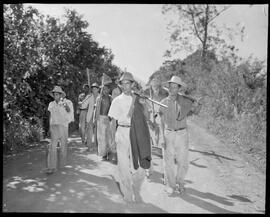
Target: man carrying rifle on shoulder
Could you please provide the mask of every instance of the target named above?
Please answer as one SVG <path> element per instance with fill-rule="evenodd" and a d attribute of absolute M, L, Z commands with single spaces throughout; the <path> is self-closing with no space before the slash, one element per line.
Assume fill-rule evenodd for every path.
<path fill-rule="evenodd" d="M 201 106 L 198 101 L 190 97 L 183 95 L 179 93 L 182 88 L 187 86 L 186 85 L 179 76 L 174 76 L 167 82 L 169 85 L 169 96 L 160 102 L 168 106 L 168 108 L 160 107 L 159 112 L 161 119 L 161 143 L 164 148 L 165 174 L 167 184 L 166 191 L 169 193 L 177 192 L 181 194 L 184 192 L 184 179 L 187 172 L 189 163 L 188 158 L 188 154 L 189 146 L 188 141 L 187 120 L 187 116 L 192 113 L 197 115 L 200 110 Z"/>

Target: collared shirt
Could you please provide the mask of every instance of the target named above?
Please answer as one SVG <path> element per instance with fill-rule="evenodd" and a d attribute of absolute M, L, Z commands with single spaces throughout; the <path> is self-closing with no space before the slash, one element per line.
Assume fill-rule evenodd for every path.
<path fill-rule="evenodd" d="M 67 99 L 65 99 L 65 101 L 69 107 L 70 108 L 70 112 L 67 112 L 64 106 L 60 103 L 56 103 L 56 101 L 53 101 L 49 103 L 48 110 L 51 113 L 50 118 L 50 125 L 62 125 L 66 127 L 68 127 L 68 124 L 72 121 L 74 121 L 74 116 L 73 105 L 71 101 Z"/>
<path fill-rule="evenodd" d="M 108 115 L 109 116 L 117 120 L 118 120 L 118 124 L 126 125 L 130 125 L 131 121 L 131 119 L 128 115 L 131 105 L 132 101 L 132 96 L 122 93 L 122 94 L 113 99 Z"/>
<path fill-rule="evenodd" d="M 181 96 L 178 95 L 177 100 L 174 100 L 169 96 L 162 100 L 161 103 L 166 105 L 169 107 L 167 108 L 160 107 L 160 111 L 159 109 L 160 114 L 164 116 L 164 121 L 165 129 L 177 130 L 182 128 L 186 128 L 187 125 L 186 120 L 187 115 L 188 111 L 190 111 L 192 107 L 192 102 L 188 98 Z"/>
<path fill-rule="evenodd" d="M 79 96 L 79 100 L 77 101 L 79 101 L 80 109 L 87 109 L 88 107 L 91 95 L 92 94 L 89 94 L 85 96 L 84 92 L 83 94 L 82 92 Z"/>

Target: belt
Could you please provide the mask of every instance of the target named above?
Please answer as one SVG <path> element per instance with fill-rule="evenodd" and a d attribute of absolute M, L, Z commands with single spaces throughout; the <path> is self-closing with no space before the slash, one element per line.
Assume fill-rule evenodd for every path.
<path fill-rule="evenodd" d="M 86 109 L 79 109 L 82 110 L 88 110 L 88 108 L 84 108 Z"/>
<path fill-rule="evenodd" d="M 186 129 L 187 128 L 180 128 L 178 129 L 167 129 L 165 130 L 172 131 L 178 131 Z"/>
<path fill-rule="evenodd" d="M 118 124 L 118 126 L 125 127 L 130 127 L 130 125 L 126 125 Z"/>

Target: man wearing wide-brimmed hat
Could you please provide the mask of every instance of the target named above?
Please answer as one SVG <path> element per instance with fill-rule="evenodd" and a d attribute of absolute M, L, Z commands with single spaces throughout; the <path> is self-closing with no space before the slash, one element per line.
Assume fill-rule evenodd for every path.
<path fill-rule="evenodd" d="M 78 101 L 77 114 L 79 114 L 79 129 L 81 137 L 82 143 L 83 144 L 85 144 L 86 130 L 86 117 L 90 100 L 91 94 L 90 88 L 88 84 L 84 84 L 83 87 L 83 93 L 80 94 L 78 98 Z"/>
<path fill-rule="evenodd" d="M 177 76 L 173 76 L 167 83 L 169 84 L 169 96 L 160 102 L 168 106 L 168 108 L 160 107 L 159 112 L 161 119 L 161 143 L 164 149 L 165 175 L 167 184 L 166 191 L 171 194 L 174 191 L 180 193 L 184 193 L 184 178 L 187 172 L 188 168 L 188 153 L 189 147 L 188 143 L 187 120 L 187 116 L 190 112 L 195 110 L 198 105 L 189 98 L 179 94 L 179 93 L 182 88 L 186 88 L 187 85 L 183 82 L 181 78 Z"/>
<path fill-rule="evenodd" d="M 132 92 L 132 87 L 135 80 L 134 79 L 132 74 L 128 72 L 124 72 L 119 81 L 122 91 L 122 93 L 113 99 L 108 115 L 112 118 L 111 125 L 112 135 L 112 139 L 115 143 L 117 154 L 117 173 L 115 173 L 115 178 L 119 183 L 120 189 L 123 195 L 125 200 L 130 202 L 135 201 L 140 201 L 140 191 L 141 185 L 145 176 L 145 172 L 143 163 L 138 166 L 138 160 L 134 156 L 138 156 L 138 149 L 135 153 L 134 150 L 133 141 L 137 141 L 144 138 L 144 134 L 139 138 L 132 140 L 134 133 L 132 124 L 134 120 L 134 116 L 135 112 L 141 112 L 136 110 L 136 96 Z M 141 159 L 140 163 L 144 162 L 150 166 L 149 160 L 151 160 L 150 149 L 150 137 L 146 121 L 144 125 L 138 126 L 142 129 L 135 129 L 138 130 L 142 130 L 145 135 L 148 131 L 149 146 L 148 148 L 146 143 L 141 143 L 139 144 L 149 149 L 149 155 L 145 154 L 145 158 Z M 143 147 L 140 149 L 142 150 L 145 148 Z"/>
<path fill-rule="evenodd" d="M 50 102 L 48 108 L 49 113 L 50 111 L 50 125 L 51 143 L 49 149 L 48 160 L 48 164 L 47 173 L 54 173 L 57 169 L 57 161 L 60 160 L 60 167 L 64 167 L 66 163 L 67 153 L 68 126 L 70 122 L 74 121 L 73 105 L 71 101 L 65 98 L 66 94 L 65 93 L 60 86 L 55 86 L 53 90 L 49 93 L 54 99 L 54 101 Z M 60 159 L 57 159 L 57 144 L 60 139 Z"/>
<path fill-rule="evenodd" d="M 96 102 L 96 100 L 99 94 L 99 86 L 96 82 L 91 85 L 91 89 L 92 93 L 89 98 L 87 111 L 86 116 L 86 144 L 88 148 L 87 150 L 91 152 L 94 151 L 95 151 L 97 142 L 96 134 L 95 132 L 96 130 L 95 123 L 93 120 L 94 113 Z M 94 138 L 94 143 L 93 141 Z"/>

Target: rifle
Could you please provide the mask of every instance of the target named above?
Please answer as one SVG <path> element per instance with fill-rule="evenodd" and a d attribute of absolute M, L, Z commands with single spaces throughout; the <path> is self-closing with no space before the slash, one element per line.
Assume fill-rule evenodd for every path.
<path fill-rule="evenodd" d="M 150 101 L 163 107 L 168 108 L 168 106 L 163 104 L 148 97 L 144 95 L 137 93 L 139 92 L 133 91 L 131 92 L 142 98 Z"/>
<path fill-rule="evenodd" d="M 189 99 L 193 102 L 196 102 L 200 104 L 199 100 L 192 97 L 188 95 L 178 92 L 178 95 L 183 96 Z M 169 91 L 169 89 L 167 87 L 163 87 L 163 89 L 167 91 L 168 93 Z"/>

